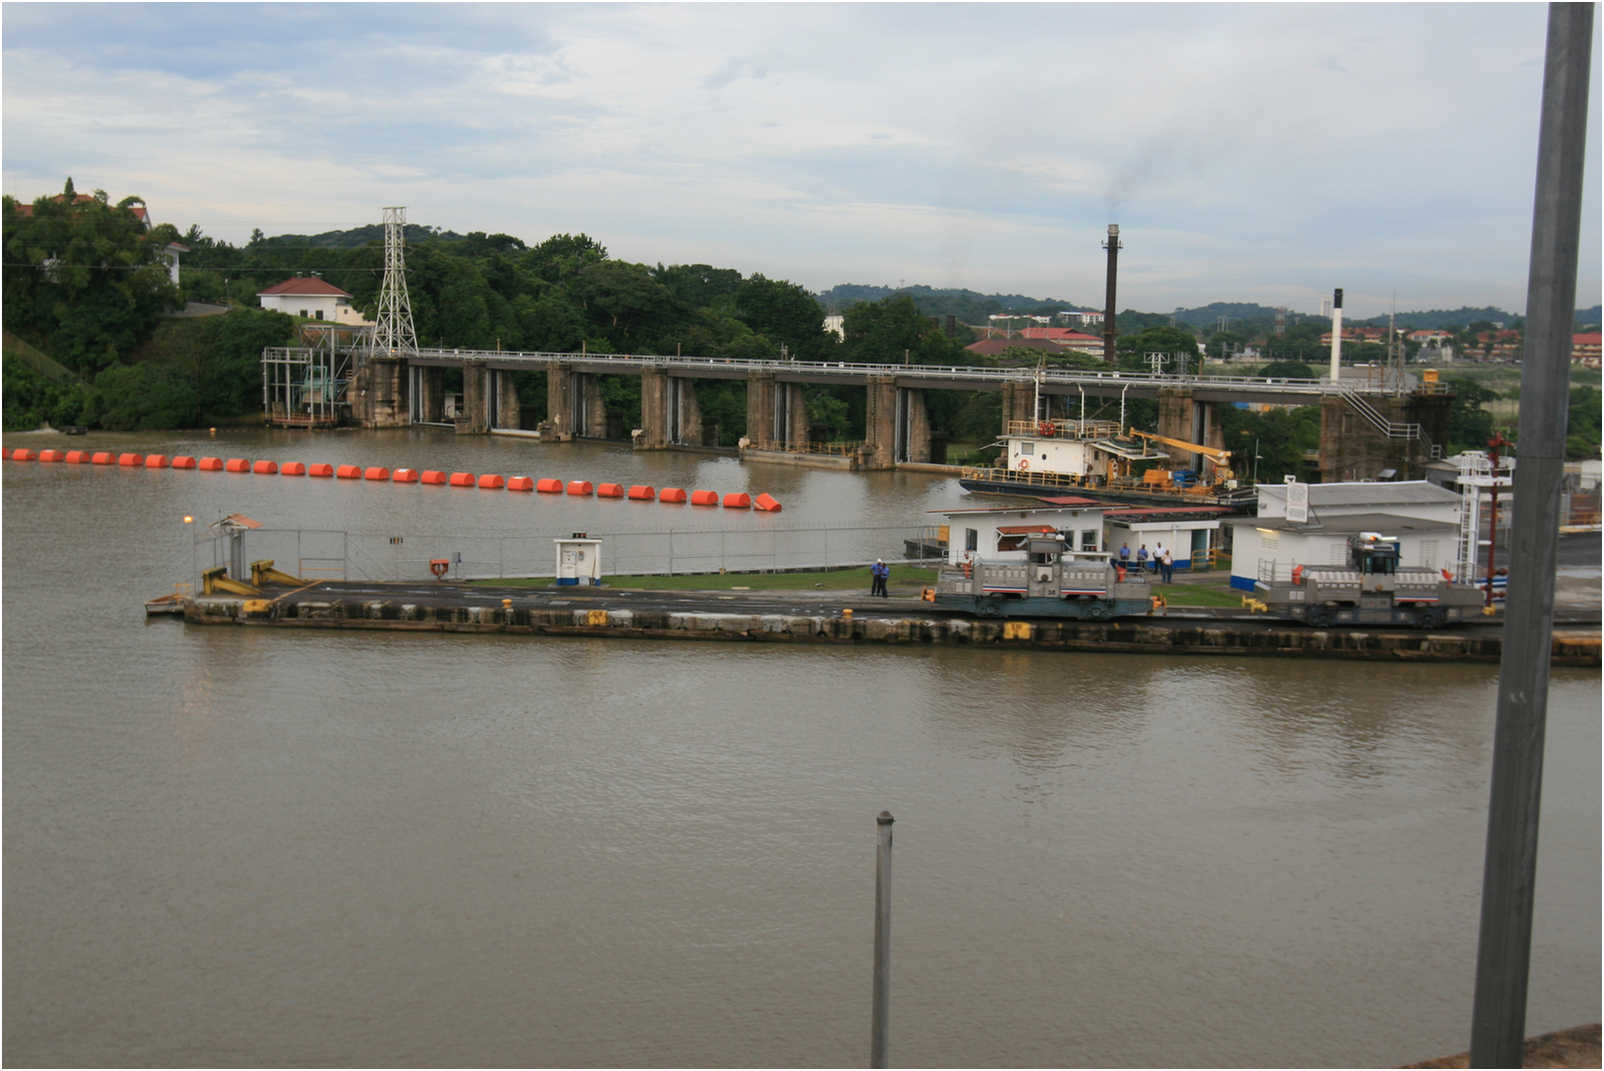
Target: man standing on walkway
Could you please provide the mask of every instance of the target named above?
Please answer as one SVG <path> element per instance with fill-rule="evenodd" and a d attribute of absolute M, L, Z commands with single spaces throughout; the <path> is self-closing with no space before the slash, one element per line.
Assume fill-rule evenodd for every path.
<path fill-rule="evenodd" d="M 1155 576 L 1160 573 L 1160 562 L 1166 552 L 1162 543 L 1156 543 L 1156 548 L 1153 555 L 1152 564 L 1152 571 Z"/>
<path fill-rule="evenodd" d="M 1170 550 L 1165 548 L 1159 561 L 1159 565 L 1162 571 L 1162 579 L 1166 585 L 1172 581 L 1173 569 L 1173 557 Z"/>
<path fill-rule="evenodd" d="M 889 568 L 882 559 L 877 559 L 876 563 L 871 567 L 872 582 L 871 587 L 871 596 L 878 595 L 882 597 L 888 597 L 887 582 L 889 575 Z"/>

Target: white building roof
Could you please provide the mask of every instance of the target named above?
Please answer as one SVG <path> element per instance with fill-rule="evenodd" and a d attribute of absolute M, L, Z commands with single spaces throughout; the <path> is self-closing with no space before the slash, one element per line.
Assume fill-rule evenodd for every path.
<path fill-rule="evenodd" d="M 1337 507 L 1370 506 L 1380 507 L 1404 505 L 1453 505 L 1460 501 L 1459 495 L 1427 480 L 1395 482 L 1347 482 L 1323 484 L 1307 484 L 1309 506 L 1316 508 L 1323 506 Z M 1268 501 L 1284 510 L 1286 502 L 1286 484 L 1260 484 L 1255 486 L 1262 506 Z"/>
<path fill-rule="evenodd" d="M 1334 516 L 1326 521 L 1314 520 L 1303 523 L 1289 521 L 1283 517 L 1269 518 L 1233 518 L 1230 523 L 1263 530 L 1291 532 L 1312 535 L 1346 536 L 1371 531 L 1393 536 L 1404 534 L 1427 534 L 1457 531 L 1457 526 L 1451 523 L 1429 521 L 1383 513 L 1359 513 Z"/>

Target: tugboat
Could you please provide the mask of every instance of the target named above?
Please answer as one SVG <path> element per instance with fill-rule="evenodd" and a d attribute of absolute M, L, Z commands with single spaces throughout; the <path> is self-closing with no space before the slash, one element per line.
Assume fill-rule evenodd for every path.
<path fill-rule="evenodd" d="M 1004 446 L 1003 467 L 965 468 L 960 472 L 960 485 L 969 492 L 1040 497 L 1067 494 L 1135 505 L 1208 505 L 1224 507 L 1234 512 L 1249 512 L 1257 498 L 1252 486 L 1240 487 L 1229 467 L 1229 451 L 1130 429 L 1124 431 L 1116 421 L 1081 419 L 1010 421 L 999 444 Z M 1170 468 L 1170 457 L 1153 444 L 1163 444 L 1203 456 L 1211 472 Z"/>

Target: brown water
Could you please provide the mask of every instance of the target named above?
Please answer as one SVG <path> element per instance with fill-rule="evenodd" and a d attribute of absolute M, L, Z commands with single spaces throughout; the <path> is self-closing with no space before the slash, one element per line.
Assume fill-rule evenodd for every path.
<path fill-rule="evenodd" d="M 175 517 L 239 510 L 276 524 L 516 528 L 541 506 L 492 493 L 426 497 L 399 488 L 4 462 L 4 1059 L 10 1065 L 854 1065 L 868 1060 L 876 812 L 896 814 L 890 1053 L 894 1064 L 933 1065 L 1392 1065 L 1467 1048 L 1496 675 L 1491 667 L 924 650 L 862 650 L 195 628 L 143 620 L 141 603 L 187 571 L 191 537 Z M 748 468 L 723 460 L 410 435 L 293 436 L 243 433 L 222 444 L 124 436 L 118 448 L 598 478 L 776 493 L 788 524 L 912 523 L 959 496 L 951 480 Z M 1528 1028 L 1534 1032 L 1595 1020 L 1600 1002 L 1600 682 L 1597 672 L 1555 671 L 1551 700 Z"/>

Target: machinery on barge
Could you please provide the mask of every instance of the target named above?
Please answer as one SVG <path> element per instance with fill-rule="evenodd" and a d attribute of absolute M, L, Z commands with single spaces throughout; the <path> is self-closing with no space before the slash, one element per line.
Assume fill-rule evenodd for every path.
<path fill-rule="evenodd" d="M 1402 566 L 1398 539 L 1375 532 L 1365 532 L 1347 539 L 1348 561 L 1346 566 L 1295 565 L 1288 581 L 1255 582 L 1266 612 L 1320 627 L 1335 625 L 1397 625 L 1430 628 L 1477 619 L 1483 614 L 1484 591 L 1472 585 L 1456 583 L 1447 570 Z"/>

